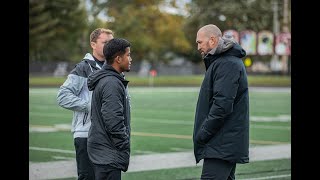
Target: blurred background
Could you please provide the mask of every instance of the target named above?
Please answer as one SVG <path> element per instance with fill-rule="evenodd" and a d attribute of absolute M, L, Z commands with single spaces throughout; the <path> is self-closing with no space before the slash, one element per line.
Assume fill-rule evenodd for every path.
<path fill-rule="evenodd" d="M 81 61 L 86 52 L 91 52 L 89 37 L 91 31 L 99 27 L 109 28 L 115 32 L 115 37 L 127 38 L 132 44 L 131 52 L 133 61 L 128 77 L 133 76 L 141 77 L 171 75 L 194 75 L 203 74 L 205 70 L 201 57 L 197 50 L 196 37 L 197 30 L 205 24 L 216 24 L 224 34 L 232 35 L 247 51 L 247 57 L 243 59 L 249 75 L 273 75 L 290 76 L 291 70 L 291 0 L 217 0 L 213 1 L 205 0 L 200 1 L 190 0 L 56 0 L 52 1 L 46 0 L 29 0 L 29 75 L 33 77 L 46 76 L 65 77 L 77 62 Z"/>

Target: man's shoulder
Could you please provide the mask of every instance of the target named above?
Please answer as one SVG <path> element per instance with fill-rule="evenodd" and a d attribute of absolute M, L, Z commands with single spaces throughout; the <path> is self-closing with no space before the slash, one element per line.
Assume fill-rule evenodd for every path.
<path fill-rule="evenodd" d="M 90 70 L 90 66 L 88 62 L 85 62 L 88 60 L 83 59 L 83 60 L 76 64 L 72 70 L 71 70 L 70 74 L 73 74 L 85 77 L 86 77 L 94 70 Z"/>

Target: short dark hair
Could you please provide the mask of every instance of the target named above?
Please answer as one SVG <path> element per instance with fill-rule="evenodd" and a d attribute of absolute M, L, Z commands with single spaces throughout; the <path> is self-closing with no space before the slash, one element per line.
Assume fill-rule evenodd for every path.
<path fill-rule="evenodd" d="M 107 64 L 111 65 L 112 63 L 113 65 L 114 58 L 119 55 L 120 56 L 125 54 L 126 50 L 126 48 L 131 46 L 130 42 L 128 40 L 121 38 L 113 38 L 115 39 L 111 39 L 108 43 L 105 44 L 103 49 L 103 53 L 106 59 Z"/>

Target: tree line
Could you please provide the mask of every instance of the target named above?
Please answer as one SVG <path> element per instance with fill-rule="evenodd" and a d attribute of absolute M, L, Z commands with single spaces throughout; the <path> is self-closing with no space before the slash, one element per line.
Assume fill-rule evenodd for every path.
<path fill-rule="evenodd" d="M 240 31 L 247 29 L 251 29 L 255 31 L 266 30 L 272 31 L 274 13 L 273 8 L 273 3 L 278 3 L 278 20 L 281 26 L 283 15 L 283 0 L 214 0 L 216 1 L 204 0 L 200 1 L 194 0 L 186 0 L 184 6 L 179 6 L 180 0 L 107 0 L 103 1 L 91 0 L 29 0 L 29 61 L 63 61 L 76 62 L 80 61 L 86 52 L 92 52 L 89 43 L 89 35 L 92 30 L 98 27 L 102 27 L 112 29 L 115 33 L 115 37 L 120 37 L 128 39 L 132 44 L 132 56 L 135 61 L 140 61 L 145 60 L 152 63 L 167 62 L 178 56 L 196 63 L 201 61 L 200 55 L 197 51 L 197 46 L 195 41 L 197 29 L 206 24 L 216 24 L 223 31 L 229 29 L 234 29 Z M 172 8 L 179 8 L 185 11 L 186 14 L 173 13 L 163 10 L 164 6 Z M 102 13 L 108 20 L 100 18 Z M 291 5 L 289 0 L 289 13 Z"/>

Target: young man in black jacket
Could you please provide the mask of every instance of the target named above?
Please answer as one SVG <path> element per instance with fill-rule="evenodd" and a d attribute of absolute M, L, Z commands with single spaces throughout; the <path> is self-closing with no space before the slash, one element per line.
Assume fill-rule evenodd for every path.
<path fill-rule="evenodd" d="M 201 179 L 220 180 L 230 180 L 235 179 L 235 175 L 236 163 L 249 163 L 249 96 L 246 70 L 242 60 L 246 54 L 245 50 L 231 38 L 223 37 L 220 29 L 213 24 L 209 24 L 200 28 L 197 33 L 196 41 L 198 45 L 198 49 L 202 55 L 206 70 L 204 79 L 202 83 L 196 108 L 193 137 L 195 158 L 197 163 L 202 159 L 204 159 Z"/>
<path fill-rule="evenodd" d="M 121 180 L 121 171 L 126 172 L 128 168 L 130 155 L 130 134 L 131 130 L 130 125 L 130 99 L 127 89 L 128 81 L 124 79 L 123 72 L 129 72 L 132 60 L 130 54 L 130 43 L 124 39 L 116 38 L 111 40 L 105 45 L 103 50 L 106 61 L 101 70 L 92 73 L 88 78 L 88 87 L 90 91 L 93 91 L 92 99 L 91 118 L 91 125 L 88 137 L 88 151 L 89 157 L 93 164 L 96 180 Z"/>

